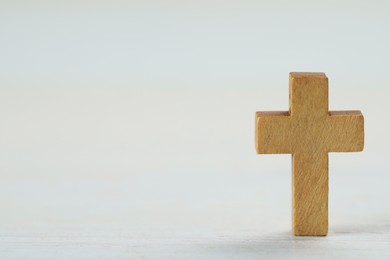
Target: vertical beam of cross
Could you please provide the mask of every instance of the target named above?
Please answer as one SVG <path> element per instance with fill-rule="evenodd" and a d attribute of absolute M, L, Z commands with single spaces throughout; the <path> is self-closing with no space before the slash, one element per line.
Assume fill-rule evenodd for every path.
<path fill-rule="evenodd" d="M 290 73 L 290 111 L 256 112 L 256 151 L 260 154 L 292 154 L 293 228 L 294 235 L 323 236 L 328 233 L 328 152 L 354 152 L 363 150 L 364 142 L 364 119 L 360 111 L 328 111 L 328 79 L 324 73 Z"/>

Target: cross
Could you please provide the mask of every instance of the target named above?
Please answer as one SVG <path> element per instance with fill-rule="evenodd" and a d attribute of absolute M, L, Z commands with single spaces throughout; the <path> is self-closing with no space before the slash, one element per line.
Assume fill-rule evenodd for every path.
<path fill-rule="evenodd" d="M 292 208 L 293 234 L 299 236 L 326 236 L 328 231 L 328 152 L 355 152 L 362 151 L 364 146 L 364 119 L 361 111 L 328 111 L 328 79 L 324 73 L 299 73 L 290 73 L 289 85 L 290 83 L 289 111 L 256 112 L 256 150 L 258 154 L 292 154 L 292 191 L 293 195 Z"/>

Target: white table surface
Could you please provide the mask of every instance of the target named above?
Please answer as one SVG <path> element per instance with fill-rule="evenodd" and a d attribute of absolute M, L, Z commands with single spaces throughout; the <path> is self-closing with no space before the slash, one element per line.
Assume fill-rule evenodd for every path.
<path fill-rule="evenodd" d="M 2 210 L 1 216 L 0 259 L 211 259 L 371 259 L 388 259 L 390 255 L 390 213 L 384 196 L 390 197 L 385 183 L 367 181 L 366 173 L 342 174 L 331 177 L 330 202 L 330 231 L 328 237 L 292 237 L 290 226 L 290 190 L 286 181 L 289 173 L 270 172 L 261 174 L 223 175 L 216 174 L 198 175 L 154 176 L 155 182 L 150 176 L 124 177 L 116 180 L 54 179 L 45 182 L 29 181 L 15 183 L 3 181 L 0 185 Z M 353 185 L 347 185 L 352 174 L 356 177 Z M 375 183 L 377 190 L 367 190 Z M 288 157 L 281 157 L 283 164 L 288 161 Z M 13 203 L 7 203 L 11 198 Z"/>

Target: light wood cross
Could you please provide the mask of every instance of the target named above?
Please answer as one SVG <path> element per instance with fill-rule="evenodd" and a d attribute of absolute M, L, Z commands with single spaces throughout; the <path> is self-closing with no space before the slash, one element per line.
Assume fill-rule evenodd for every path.
<path fill-rule="evenodd" d="M 292 183 L 293 201 L 292 205 L 293 227 L 293 234 L 300 236 L 326 236 L 328 231 L 328 152 L 355 152 L 362 151 L 364 146 L 364 118 L 360 111 L 328 111 L 328 79 L 324 73 L 290 73 L 290 111 L 256 112 L 256 151 L 260 154 L 292 154 Z"/>

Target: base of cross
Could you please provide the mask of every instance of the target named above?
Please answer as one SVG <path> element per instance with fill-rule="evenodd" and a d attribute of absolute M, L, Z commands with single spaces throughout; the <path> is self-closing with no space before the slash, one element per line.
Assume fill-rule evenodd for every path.
<path fill-rule="evenodd" d="M 290 111 L 256 112 L 256 151 L 260 154 L 292 154 L 293 228 L 293 233 L 298 236 L 326 236 L 328 232 L 328 152 L 355 152 L 362 151 L 364 146 L 364 118 L 360 111 L 328 111 L 328 79 L 324 73 L 290 73 Z"/>
<path fill-rule="evenodd" d="M 328 154 L 292 154 L 292 182 L 293 200 L 292 204 L 293 214 L 293 234 L 299 236 L 326 236 L 328 232 Z"/>

